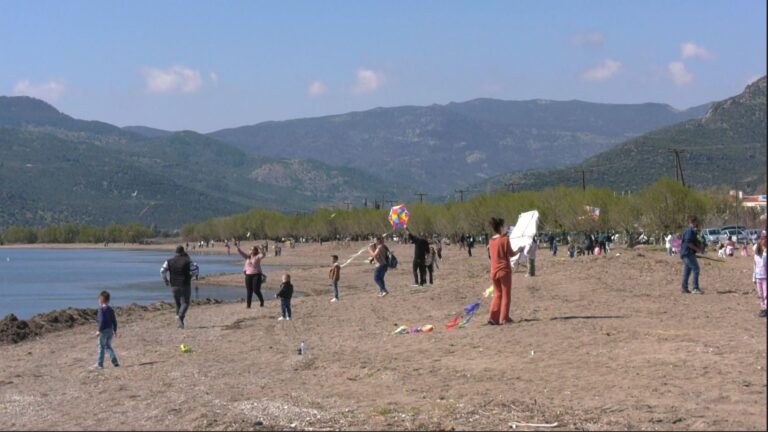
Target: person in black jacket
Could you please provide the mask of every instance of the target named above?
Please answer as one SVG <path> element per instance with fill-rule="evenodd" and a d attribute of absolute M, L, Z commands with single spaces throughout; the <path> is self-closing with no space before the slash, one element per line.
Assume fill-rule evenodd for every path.
<path fill-rule="evenodd" d="M 281 304 L 281 315 L 278 319 L 279 321 L 286 320 L 291 321 L 291 307 L 290 303 L 293 292 L 293 286 L 290 281 L 290 275 L 287 273 L 282 276 L 282 284 L 280 285 L 280 289 L 276 295 L 276 298 L 280 298 Z"/>
<path fill-rule="evenodd" d="M 178 328 L 183 329 L 185 316 L 190 304 L 191 292 L 191 262 L 190 258 L 185 251 L 183 246 L 177 246 L 175 256 L 165 261 L 161 269 L 161 275 L 166 286 L 171 286 L 176 306 L 177 324 Z"/>
<path fill-rule="evenodd" d="M 415 282 L 413 286 L 423 287 L 426 283 L 426 276 L 427 272 L 426 261 L 427 254 L 429 253 L 429 242 L 425 238 L 412 235 L 406 227 L 405 232 L 410 240 L 414 245 L 413 271 L 414 281 Z"/>

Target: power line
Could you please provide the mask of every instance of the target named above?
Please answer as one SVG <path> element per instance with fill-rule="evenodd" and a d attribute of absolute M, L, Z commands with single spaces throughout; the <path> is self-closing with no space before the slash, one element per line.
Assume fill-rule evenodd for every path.
<path fill-rule="evenodd" d="M 422 193 L 418 192 L 414 194 L 420 197 L 420 203 L 423 203 L 423 197 L 429 194 L 426 193 Z"/>

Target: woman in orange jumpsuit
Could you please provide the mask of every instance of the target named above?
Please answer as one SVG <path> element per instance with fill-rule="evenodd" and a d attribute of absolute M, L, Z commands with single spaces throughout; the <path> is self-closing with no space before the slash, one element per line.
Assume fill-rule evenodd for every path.
<path fill-rule="evenodd" d="M 490 312 L 488 324 L 493 325 L 500 325 L 513 322 L 509 315 L 512 278 L 512 268 L 510 263 L 510 259 L 522 251 L 524 247 L 520 247 L 516 252 L 512 250 L 508 235 L 501 234 L 504 228 L 504 220 L 499 218 L 491 218 L 491 227 L 495 235 L 490 239 L 488 247 L 491 265 L 490 272 L 490 277 L 493 283 L 494 293 L 490 308 Z"/>

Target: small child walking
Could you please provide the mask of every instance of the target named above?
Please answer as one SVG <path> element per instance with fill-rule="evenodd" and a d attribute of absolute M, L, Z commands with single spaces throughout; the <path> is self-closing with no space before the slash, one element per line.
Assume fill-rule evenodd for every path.
<path fill-rule="evenodd" d="M 339 259 L 337 255 L 332 255 L 332 266 L 329 272 L 329 276 L 333 290 L 333 298 L 329 301 L 334 302 L 338 302 L 339 298 L 338 283 L 340 279 L 341 266 L 338 262 Z"/>
<path fill-rule="evenodd" d="M 108 291 L 102 291 L 99 295 L 98 299 L 99 307 L 97 315 L 98 331 L 96 335 L 98 338 L 98 347 L 99 349 L 97 363 L 92 367 L 95 369 L 103 369 L 105 351 L 109 354 L 111 362 L 115 367 L 119 367 L 119 363 L 115 353 L 111 345 L 112 338 L 117 336 L 117 320 L 113 309 L 109 306 L 110 294 Z"/>
<path fill-rule="evenodd" d="M 286 320 L 291 320 L 291 305 L 290 303 L 293 292 L 293 286 L 290 281 L 290 275 L 287 273 L 285 273 L 282 278 L 282 283 L 281 283 L 279 292 L 276 294 L 276 298 L 280 298 L 281 306 L 281 317 L 278 318 L 279 321 Z"/>
<path fill-rule="evenodd" d="M 760 302 L 761 310 L 759 314 L 760 317 L 768 317 L 767 308 L 766 289 L 766 263 L 768 254 L 766 250 L 766 241 L 765 237 L 761 237 L 756 246 L 754 256 L 753 283 L 755 283 Z"/>

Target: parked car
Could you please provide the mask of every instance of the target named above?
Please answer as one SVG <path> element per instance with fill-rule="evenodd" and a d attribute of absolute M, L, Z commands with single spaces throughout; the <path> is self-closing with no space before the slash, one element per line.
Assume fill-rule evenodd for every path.
<path fill-rule="evenodd" d="M 701 235 L 706 243 L 713 243 L 718 242 L 722 231 L 718 228 L 707 228 L 701 231 Z"/>
<path fill-rule="evenodd" d="M 746 230 L 746 227 L 739 225 L 728 225 L 720 227 L 720 230 L 723 231 L 735 229 L 738 230 Z"/>
<path fill-rule="evenodd" d="M 742 230 L 734 228 L 729 229 L 721 230 L 721 234 L 719 238 L 720 242 L 724 243 L 729 237 L 734 239 L 738 243 L 747 243 L 747 237 L 746 233 Z"/>

